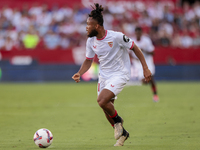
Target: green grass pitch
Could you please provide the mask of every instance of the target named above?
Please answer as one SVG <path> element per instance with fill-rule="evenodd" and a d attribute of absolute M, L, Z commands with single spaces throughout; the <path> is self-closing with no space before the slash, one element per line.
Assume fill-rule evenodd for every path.
<path fill-rule="evenodd" d="M 200 150 L 200 82 L 158 82 L 158 92 L 161 100 L 157 103 L 152 102 L 152 94 L 149 86 L 128 86 L 119 94 L 114 106 L 125 121 L 123 126 L 130 132 L 130 137 L 125 143 L 124 147 L 113 147 L 116 141 L 114 138 L 114 131 L 104 116 L 103 112 L 96 102 L 96 83 L 89 83 L 83 82 L 81 83 L 19 83 L 15 84 L 11 83 L 0 83 L 0 150 L 35 150 L 40 149 L 33 143 L 33 136 L 36 131 L 41 128 L 47 128 L 53 133 L 54 139 L 52 145 L 47 149 L 64 150 Z"/>

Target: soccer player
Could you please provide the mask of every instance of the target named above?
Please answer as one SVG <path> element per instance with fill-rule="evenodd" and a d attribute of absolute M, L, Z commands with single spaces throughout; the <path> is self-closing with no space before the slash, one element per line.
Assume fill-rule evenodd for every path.
<path fill-rule="evenodd" d="M 86 45 L 86 58 L 79 70 L 76 74 L 72 77 L 77 83 L 80 82 L 80 78 L 90 67 L 94 58 L 95 54 L 97 55 L 100 63 L 99 68 L 98 93 L 97 101 L 99 105 L 103 110 L 107 118 L 110 123 L 114 128 L 114 136 L 117 141 L 114 146 L 123 146 L 125 140 L 129 137 L 129 133 L 124 129 L 123 124 L 123 120 L 118 114 L 114 106 L 114 101 L 116 97 L 122 90 L 130 78 L 130 70 L 131 66 L 130 63 L 130 59 L 128 49 L 133 50 L 136 55 L 139 59 L 143 67 L 144 76 L 147 83 L 151 80 L 151 73 L 147 65 L 144 57 L 140 49 L 135 45 L 133 41 L 120 32 L 116 32 L 109 30 L 105 30 L 103 24 L 104 20 L 102 15 L 103 7 L 96 2 L 95 6 L 89 15 L 87 19 L 87 24 L 86 29 L 88 37 Z"/>
<path fill-rule="evenodd" d="M 153 90 L 153 100 L 154 102 L 158 102 L 159 100 L 159 98 L 157 94 L 157 90 L 154 78 L 155 71 L 155 67 L 153 59 L 154 51 L 154 47 L 151 40 L 148 36 L 143 35 L 143 32 L 141 27 L 136 27 L 135 30 L 135 37 L 132 38 L 137 46 L 141 49 L 143 53 L 148 66 L 152 74 L 151 81 L 150 81 L 152 92 Z M 138 79 L 143 82 L 141 83 L 147 84 L 147 83 L 144 79 L 143 73 L 143 69 L 141 65 L 139 60 L 131 50 L 130 55 L 133 59 L 132 60 L 132 66 L 134 69 L 138 74 Z"/>

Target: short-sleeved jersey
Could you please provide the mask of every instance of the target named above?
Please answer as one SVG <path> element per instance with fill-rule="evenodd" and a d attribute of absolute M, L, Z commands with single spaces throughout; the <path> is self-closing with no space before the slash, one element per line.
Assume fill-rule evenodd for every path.
<path fill-rule="evenodd" d="M 152 43 L 150 38 L 146 36 L 141 36 L 141 37 L 140 41 L 136 41 L 138 40 L 134 37 L 132 38 L 137 46 L 141 49 L 148 52 L 152 52 L 154 51 L 154 47 Z M 148 66 L 149 63 L 151 63 L 152 65 L 153 61 L 153 56 L 151 55 L 149 55 L 145 53 L 143 53 Z M 136 57 L 134 53 L 131 52 L 134 58 L 135 57 Z"/>
<path fill-rule="evenodd" d="M 127 38 L 123 33 L 110 30 L 106 30 L 105 36 L 101 39 L 97 39 L 96 37 L 92 37 L 87 39 L 86 48 L 86 58 L 89 59 L 93 59 L 94 55 L 96 54 L 99 60 L 100 65 L 99 66 L 100 76 L 106 79 L 116 75 L 124 76 L 128 81 L 130 77 L 130 61 L 128 49 L 130 49 L 133 47 L 134 43 L 131 39 Z"/>

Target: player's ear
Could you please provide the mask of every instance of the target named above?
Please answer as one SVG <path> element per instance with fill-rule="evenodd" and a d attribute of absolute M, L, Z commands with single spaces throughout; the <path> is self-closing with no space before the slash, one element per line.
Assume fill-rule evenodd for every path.
<path fill-rule="evenodd" d="M 97 29 L 101 26 L 99 24 L 96 24 L 95 28 Z"/>

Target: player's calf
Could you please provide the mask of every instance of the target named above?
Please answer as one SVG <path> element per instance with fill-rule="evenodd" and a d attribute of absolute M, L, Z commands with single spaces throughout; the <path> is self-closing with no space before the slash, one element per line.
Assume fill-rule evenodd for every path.
<path fill-rule="evenodd" d="M 113 119 L 114 123 L 114 136 L 116 140 L 120 138 L 120 137 L 123 133 L 123 119 L 119 116 L 118 115 L 116 110 L 115 109 L 115 114 L 113 116 L 109 116 Z"/>

